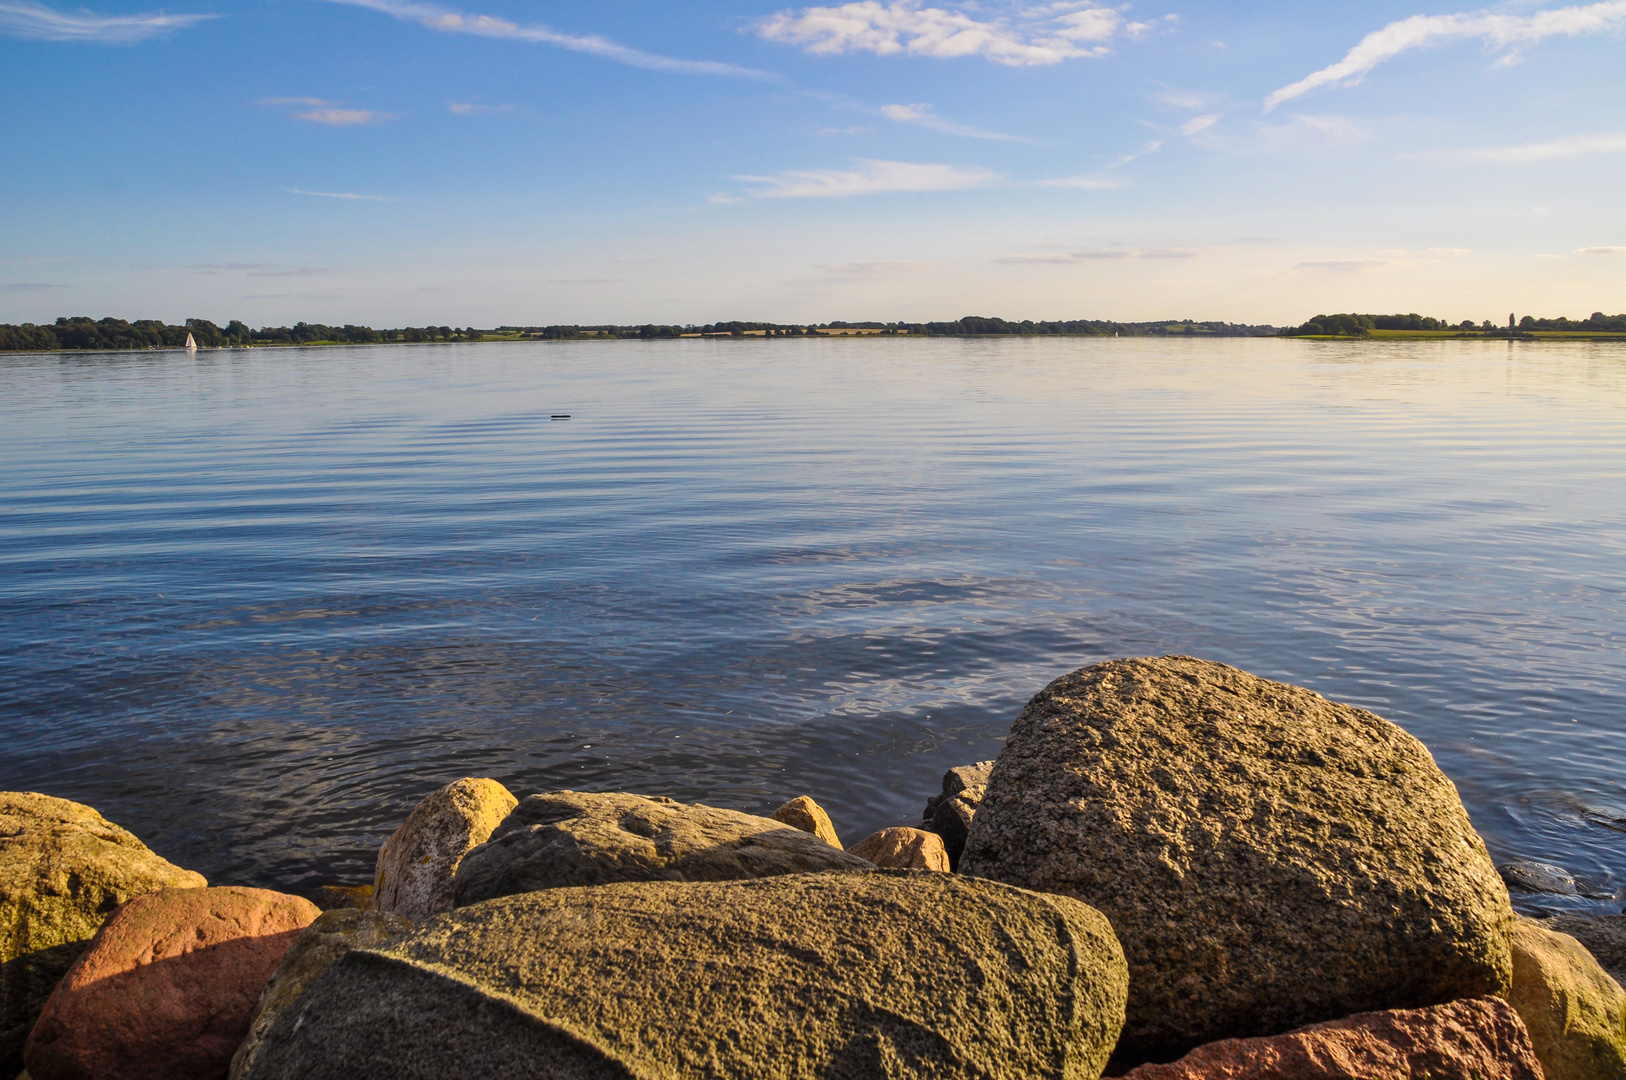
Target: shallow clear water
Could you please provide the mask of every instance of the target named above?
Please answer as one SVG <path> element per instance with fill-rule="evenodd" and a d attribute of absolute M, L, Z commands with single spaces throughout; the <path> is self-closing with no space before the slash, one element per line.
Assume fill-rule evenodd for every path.
<path fill-rule="evenodd" d="M 907 339 L 903 340 L 506 344 L 0 358 L 0 786 L 84 800 L 210 881 L 307 891 L 321 883 L 369 881 L 376 847 L 423 793 L 452 778 L 489 774 L 521 794 L 554 788 L 625 789 L 758 811 L 810 792 L 851 841 L 887 824 L 912 822 L 946 766 L 993 756 L 1021 704 L 1055 675 L 1106 657 L 1180 652 L 1213 658 L 1378 711 L 1422 738 L 1454 781 L 1497 858 L 1534 857 L 1618 886 L 1626 883 L 1626 345 L 1570 343 Z"/>

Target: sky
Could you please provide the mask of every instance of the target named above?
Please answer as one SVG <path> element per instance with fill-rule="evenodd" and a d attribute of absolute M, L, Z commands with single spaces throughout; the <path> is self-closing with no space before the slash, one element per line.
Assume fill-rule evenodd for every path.
<path fill-rule="evenodd" d="M 61 315 L 407 325 L 951 319 L 972 314 L 1010 318 L 1203 319 L 1293 325 L 1323 311 L 1416 312 L 1454 320 L 1626 312 L 1626 1 L 1463 8 L 1447 0 L 1385 0 L 1364 4 L 1135 0 L 1131 3 L 889 0 L 806 6 L 754 0 L 548 2 L 537 0 L 125 0 L 0 0 L 0 322 L 49 321 Z"/>

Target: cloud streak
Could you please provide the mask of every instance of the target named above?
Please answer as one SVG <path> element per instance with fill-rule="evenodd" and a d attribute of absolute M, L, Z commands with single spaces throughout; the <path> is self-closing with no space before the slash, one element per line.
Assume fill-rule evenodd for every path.
<path fill-rule="evenodd" d="M 87 12 L 64 13 L 27 0 L 0 0 L 0 32 L 15 37 L 34 40 L 111 44 L 131 44 L 168 34 L 217 17 L 211 14 L 166 14 L 161 12 L 121 16 L 102 16 Z"/>
<path fill-rule="evenodd" d="M 430 4 L 399 0 L 328 0 L 372 10 L 437 31 L 549 45 L 599 57 L 634 67 L 683 74 L 714 75 L 778 81 L 779 75 L 719 62 L 684 60 L 645 52 L 619 44 L 597 35 L 577 35 L 560 32 L 541 24 L 522 25 L 494 16 L 464 13 Z"/>
<path fill-rule="evenodd" d="M 1099 56 L 1110 52 L 1107 43 L 1121 34 L 1136 35 L 1153 28 L 1151 23 L 1128 23 L 1118 10 L 1088 2 L 1060 2 L 1026 7 L 1010 18 L 979 20 L 964 12 L 923 6 L 920 0 L 862 0 L 837 6 L 821 6 L 781 12 L 759 21 L 755 27 L 760 38 L 801 48 L 812 55 L 836 55 L 865 52 L 880 56 L 902 55 L 941 58 L 979 56 L 1006 66 L 1042 66 L 1076 58 Z"/>
<path fill-rule="evenodd" d="M 788 171 L 769 176 L 736 176 L 736 181 L 764 185 L 750 194 L 760 198 L 836 198 L 888 193 L 956 191 L 990 187 L 1003 178 L 987 169 L 940 164 L 923 164 L 878 160 L 862 160 L 855 169 Z"/>
<path fill-rule="evenodd" d="M 304 196 L 356 201 L 385 202 L 397 201 L 389 197 L 374 195 L 343 192 L 328 192 L 316 191 L 294 188 L 283 189 L 288 193 Z"/>
<path fill-rule="evenodd" d="M 1607 0 L 1601 3 L 1546 10 L 1523 16 L 1482 11 L 1447 15 L 1420 15 L 1397 21 L 1367 35 L 1340 61 L 1270 94 L 1263 103 L 1266 113 L 1285 102 L 1324 87 L 1355 85 L 1378 65 L 1409 50 L 1461 40 L 1481 40 L 1492 50 L 1516 50 L 1554 36 L 1577 36 L 1601 33 L 1626 26 L 1626 0 Z M 1508 52 L 1504 60 L 1515 58 L 1517 52 Z"/>
<path fill-rule="evenodd" d="M 1517 164 L 1564 159 L 1587 155 L 1626 152 L 1626 132 L 1572 136 L 1567 138 L 1538 143 L 1445 152 L 1420 156 L 1429 156 L 1512 164 Z"/>
<path fill-rule="evenodd" d="M 1100 261 L 1185 259 L 1194 258 L 1204 254 L 1203 249 L 1183 248 L 1158 248 L 1142 249 L 1115 246 L 1066 252 L 1010 255 L 994 259 L 996 263 L 1010 265 L 1042 265 L 1047 264 L 1070 265 Z"/>
<path fill-rule="evenodd" d="M 1029 142 L 1033 141 L 1022 137 L 979 129 L 950 121 L 936 115 L 932 105 L 919 103 L 915 104 L 893 104 L 881 106 L 880 113 L 895 122 L 907 123 L 945 134 L 975 139 L 1011 142 Z"/>

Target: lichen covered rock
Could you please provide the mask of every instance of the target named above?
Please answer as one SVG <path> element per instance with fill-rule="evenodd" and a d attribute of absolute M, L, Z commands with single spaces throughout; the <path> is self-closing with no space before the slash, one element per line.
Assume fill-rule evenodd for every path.
<path fill-rule="evenodd" d="M 533 890 L 642 880 L 723 881 L 826 870 L 871 869 L 870 864 L 785 823 L 734 811 L 624 793 L 565 792 L 529 796 L 507 817 L 488 842 L 468 853 L 458 869 L 456 889 L 457 906 Z"/>
<path fill-rule="evenodd" d="M 1131 970 L 1129 1013 L 1118 1060 L 1129 1065 L 1221 1038 L 1266 1035 L 1370 1010 L 1419 1007 L 1507 992 L 1512 966 L 1507 939 L 1513 917 L 1506 890 L 1453 787 L 1418 740 L 1371 713 L 1219 664 L 1175 656 L 1101 663 L 1057 679 L 1031 700 L 1012 728 L 970 832 L 961 872 L 1078 898 L 1107 914 L 1123 944 Z"/>
<path fill-rule="evenodd" d="M 1141 1066 L 1127 1073 L 1125 1080 L 1349 1080 L 1355 1076 L 1365 1080 L 1543 1080 L 1542 1070 L 1520 1019 L 1505 1002 L 1488 998 L 1459 1001 L 1429 1008 L 1360 1014 L 1278 1036 L 1225 1041 L 1204 1045 L 1171 1064 Z"/>
<path fill-rule="evenodd" d="M 292 942 L 321 912 L 306 899 L 266 890 L 226 887 L 165 889 L 136 898 L 113 913 L 53 992 L 26 1043 L 25 1062 L 32 1077 L 42 1080 L 214 1080 L 226 1074 L 232 1055 L 246 1034 L 255 1003 Z"/>
<path fill-rule="evenodd" d="M 308 926 L 289 948 L 263 990 L 251 1016 L 248 1033 L 232 1058 L 230 1075 L 233 1080 L 248 1075 L 259 1055 L 265 1037 L 278 1017 L 338 958 L 353 949 L 381 946 L 403 937 L 413 929 L 414 924 L 405 917 L 361 909 L 334 909 L 326 911 Z"/>
<path fill-rule="evenodd" d="M 819 804 L 809 796 L 800 796 L 783 804 L 771 815 L 772 819 L 816 836 L 837 849 L 841 849 L 842 845 L 829 816 Z"/>
<path fill-rule="evenodd" d="M 525 893 L 457 910 L 382 948 L 353 951 L 338 959 L 275 1024 L 248 1079 L 361 1080 L 455 1076 L 609 1078 L 704 1076 L 714 1080 L 1009 1077 L 1094 1079 L 1107 1058 L 1121 1022 L 1128 973 L 1106 920 L 1083 904 L 999 885 L 916 871 L 790 875 L 733 882 L 636 882 Z"/>
<path fill-rule="evenodd" d="M 1507 999 L 1523 1020 L 1548 1080 L 1626 1080 L 1626 994 L 1575 938 L 1547 929 L 1531 920 L 1519 919 L 1512 931 L 1513 981 Z"/>
<path fill-rule="evenodd" d="M 175 866 L 152 852 L 130 832 L 107 821 L 92 807 L 36 793 L 0 792 L 0 1076 L 21 1070 L 24 1043 L 49 994 L 115 908 L 136 897 L 166 887 L 201 887 L 207 884 L 202 876 Z"/>
<path fill-rule="evenodd" d="M 464 778 L 442 787 L 422 800 L 403 824 L 383 844 L 378 855 L 372 892 L 372 908 L 383 912 L 400 915 L 417 922 L 453 908 L 456 871 L 466 853 L 486 840 L 518 803 L 514 796 L 494 779 Z"/>

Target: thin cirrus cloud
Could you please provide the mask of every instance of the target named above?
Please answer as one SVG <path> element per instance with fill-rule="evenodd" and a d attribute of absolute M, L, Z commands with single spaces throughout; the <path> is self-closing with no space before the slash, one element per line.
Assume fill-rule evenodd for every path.
<path fill-rule="evenodd" d="M 1574 136 L 1556 140 L 1526 144 L 1414 155 L 1511 164 L 1519 164 L 1564 159 L 1588 155 L 1626 152 L 1626 133 L 1605 133 Z"/>
<path fill-rule="evenodd" d="M 437 31 L 549 45 L 599 57 L 634 67 L 683 74 L 716 75 L 778 81 L 776 74 L 719 62 L 686 60 L 649 53 L 622 45 L 597 35 L 577 35 L 560 32 L 541 24 L 522 25 L 494 16 L 464 13 L 430 4 L 400 0 L 329 0 L 333 2 L 369 9 Z"/>
<path fill-rule="evenodd" d="M 945 192 L 986 188 L 1001 181 L 1000 175 L 986 169 L 942 164 L 924 164 L 877 160 L 861 160 L 855 169 L 787 171 L 770 176 L 736 176 L 739 182 L 763 185 L 750 193 L 757 198 L 837 198 L 889 193 Z M 717 202 L 734 201 L 726 197 L 718 197 Z"/>
<path fill-rule="evenodd" d="M 1576 249 L 1575 254 L 1586 255 L 1626 255 L 1626 246 L 1595 246 Z"/>
<path fill-rule="evenodd" d="M 1038 186 L 1090 190 L 1109 190 L 1125 186 L 1125 181 L 1119 178 L 1094 175 L 1081 175 L 1041 180 L 1036 182 Z"/>
<path fill-rule="evenodd" d="M 1445 15 L 1419 15 L 1391 23 L 1367 35 L 1340 61 L 1270 94 L 1263 103 L 1266 113 L 1285 102 L 1324 87 L 1354 85 L 1378 65 L 1409 50 L 1453 41 L 1478 39 L 1493 49 L 1504 50 L 1504 61 L 1515 59 L 1517 49 L 1556 36 L 1578 36 L 1608 32 L 1626 25 L 1626 0 L 1607 0 L 1601 3 L 1538 11 L 1527 16 L 1483 11 Z"/>
<path fill-rule="evenodd" d="M 1104 55 L 1110 51 L 1107 43 L 1124 33 L 1132 37 L 1152 29 L 1155 23 L 1127 22 L 1119 10 L 1089 2 L 1058 2 L 1023 8 L 1011 17 L 980 20 L 965 12 L 922 6 L 920 0 L 862 0 L 837 6 L 821 6 L 781 12 L 756 22 L 755 29 L 761 38 L 798 47 L 816 56 L 866 52 L 881 56 L 903 55 L 942 58 L 977 56 L 1008 66 L 1041 66 L 1076 58 Z"/>
<path fill-rule="evenodd" d="M 66 13 L 26 0 L 0 0 L 0 32 L 15 37 L 34 40 L 112 44 L 132 44 L 168 34 L 217 17 L 211 14 L 168 14 L 161 12 L 119 16 L 104 16 L 88 12 Z"/>
<path fill-rule="evenodd" d="M 493 105 L 471 101 L 469 102 L 454 102 L 448 103 L 448 111 L 454 115 L 464 116 L 508 113 L 514 111 L 514 106 L 510 104 Z"/>
<path fill-rule="evenodd" d="M 292 114 L 295 119 L 333 126 L 357 126 L 395 118 L 395 114 L 375 110 L 348 108 L 327 100 L 311 97 L 262 98 L 254 104 L 262 106 L 295 106 L 305 108 L 305 111 Z"/>
<path fill-rule="evenodd" d="M 880 111 L 882 115 L 896 122 L 911 124 L 944 134 L 975 139 L 1012 142 L 1033 142 L 1024 137 L 983 130 L 950 121 L 937 115 L 930 104 L 911 104 L 891 104 L 881 106 Z"/>
<path fill-rule="evenodd" d="M 997 263 L 1011 265 L 1070 265 L 1103 261 L 1152 259 L 1157 260 L 1194 258 L 1204 254 L 1203 249 L 1162 247 L 1158 248 L 1138 248 L 1114 246 L 1065 252 L 1009 255 L 992 260 Z"/>
<path fill-rule="evenodd" d="M 330 192 L 318 191 L 295 188 L 285 188 L 287 193 L 305 196 L 354 201 L 383 202 L 392 202 L 397 200 L 384 196 L 344 192 Z"/>

